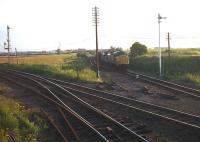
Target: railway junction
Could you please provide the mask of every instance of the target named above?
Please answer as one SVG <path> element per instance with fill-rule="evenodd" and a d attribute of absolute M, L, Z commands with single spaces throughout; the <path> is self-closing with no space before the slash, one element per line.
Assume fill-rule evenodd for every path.
<path fill-rule="evenodd" d="M 109 142 L 113 141 L 140 142 L 168 141 L 187 142 L 189 141 L 198 142 L 200 138 L 200 119 L 198 110 L 199 106 L 197 102 L 199 101 L 199 90 L 193 89 L 172 83 L 160 80 L 155 78 L 129 71 L 121 73 L 111 71 L 101 70 L 101 76 L 105 79 L 105 83 L 101 84 L 79 84 L 47 77 L 44 77 L 29 73 L 5 69 L 0 69 L 1 81 L 2 81 L 10 85 L 16 89 L 22 88 L 30 92 L 31 92 L 28 97 L 23 95 L 13 95 L 16 99 L 20 100 L 29 106 L 35 106 L 39 108 L 41 113 L 55 131 L 61 141 L 81 141 L 89 141 L 105 141 Z M 183 100 L 187 105 L 192 103 L 191 107 L 181 107 Z M 124 78 L 129 85 L 125 84 Z M 94 65 L 93 60 L 90 65 Z M 195 107 L 197 109 L 191 109 Z"/>

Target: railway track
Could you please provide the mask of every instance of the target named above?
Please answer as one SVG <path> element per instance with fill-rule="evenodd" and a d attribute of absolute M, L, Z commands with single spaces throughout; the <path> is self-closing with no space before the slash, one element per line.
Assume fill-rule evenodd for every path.
<path fill-rule="evenodd" d="M 77 133 L 77 137 L 82 132 L 84 134 L 85 130 L 83 131 L 82 127 L 83 124 L 89 128 L 91 134 L 93 139 L 87 140 L 90 141 L 104 141 L 109 142 L 114 141 L 118 142 L 119 141 L 132 142 L 136 141 L 137 142 L 145 142 L 149 141 L 147 140 L 138 134 L 132 131 L 137 129 L 136 125 L 133 130 L 132 130 L 125 126 L 126 125 L 131 123 L 133 125 L 131 122 L 120 122 L 112 118 L 84 101 L 61 86 L 53 82 L 42 77 L 37 76 L 32 74 L 13 71 L 8 71 L 4 70 L 0 72 L 5 75 L 5 72 L 11 76 L 17 78 L 17 80 L 22 80 L 20 81 L 24 82 L 24 80 L 29 80 L 28 83 L 29 85 L 33 85 L 33 81 L 35 86 L 37 87 L 33 89 L 40 89 L 39 91 L 39 92 L 45 94 L 43 97 L 49 100 L 55 104 L 63 109 L 67 113 L 73 116 L 74 117 L 68 117 L 68 122 L 72 122 L 70 126 L 74 127 L 73 131 Z M 75 121 L 77 122 L 78 119 L 79 121 L 79 126 Z M 41 89 L 41 85 L 44 88 L 42 89 Z M 60 114 L 64 115 L 64 113 Z M 64 116 L 63 118 L 66 120 Z M 120 118 L 115 118 L 118 119 Z M 83 141 L 82 139 L 81 142 Z"/>
<path fill-rule="evenodd" d="M 200 97 L 200 90 L 184 86 L 182 86 L 182 85 L 167 81 L 163 80 L 153 77 L 139 73 L 129 70 L 128 71 L 127 69 L 126 74 L 130 76 L 141 80 L 148 83 L 158 86 L 171 91 L 177 94 L 184 95 L 185 95 L 199 99 Z M 90 63 L 95 70 L 96 64 L 93 58 L 91 58 L 90 61 Z M 110 68 L 105 66 L 101 66 L 103 70 L 104 69 L 110 69 Z"/>
<path fill-rule="evenodd" d="M 95 98 L 96 100 L 100 100 L 110 102 L 108 103 L 120 105 L 120 107 L 131 109 L 133 114 L 136 109 L 136 111 L 141 112 L 151 118 L 151 117 L 155 117 L 161 119 L 162 121 L 166 121 L 167 124 L 169 121 L 174 123 L 174 128 L 176 124 L 177 125 L 179 126 L 183 125 L 185 129 L 186 128 L 191 128 L 196 130 L 194 131 L 199 131 L 200 133 L 200 118 L 199 116 L 175 110 L 148 103 L 134 99 L 129 99 L 131 98 L 124 97 L 110 93 L 103 91 L 98 90 L 87 87 L 72 83 L 62 81 L 54 79 L 49 78 L 47 79 L 60 85 L 67 90 L 71 92 L 75 95 L 84 100 L 92 100 Z M 134 128 L 134 130 L 137 130 L 137 127 L 141 127 L 141 125 Z M 139 130 L 142 131 L 146 131 L 144 130 Z"/>
<path fill-rule="evenodd" d="M 132 99 L 113 94 L 106 92 L 96 93 L 93 88 L 92 92 L 99 95 L 98 96 L 109 99 L 116 101 L 115 103 L 120 103 L 128 108 L 131 108 L 132 110 L 136 109 L 140 109 L 140 110 L 145 112 L 146 113 L 151 113 L 152 115 L 156 115 L 165 119 L 170 119 L 170 121 L 172 121 L 186 125 L 196 128 L 197 128 L 196 131 L 200 131 L 199 129 L 200 127 L 200 116 L 192 114 L 177 110 L 157 105 L 150 103 L 145 102 L 134 99 Z M 173 83 L 165 81 L 150 77 L 141 74 L 133 73 L 129 73 L 132 71 L 128 71 L 129 75 L 142 80 L 151 84 L 153 84 L 164 88 L 173 92 L 175 92 L 179 94 L 183 94 L 191 97 L 191 96 L 198 99 L 200 97 L 198 96 L 200 91 L 198 90 L 183 86 Z M 90 60 L 92 66 L 95 68 L 95 62 L 92 60 Z M 108 69 L 103 67 L 105 66 L 102 66 L 103 69 Z M 200 137 L 196 139 L 200 140 Z"/>
<path fill-rule="evenodd" d="M 198 132 L 200 129 L 200 117 L 198 116 L 183 112 L 167 108 L 152 104 L 137 100 L 124 97 L 110 93 L 90 88 L 76 84 L 62 81 L 54 79 L 49 78 L 45 78 L 49 81 L 53 82 L 60 85 L 62 87 L 67 90 L 71 92 L 75 95 L 84 100 L 84 99 L 88 99 L 92 100 L 92 98 L 94 98 L 116 104 L 130 109 L 133 110 L 141 111 L 147 114 L 149 114 L 155 117 L 158 117 L 166 120 L 175 122 L 175 124 L 183 125 L 189 128 L 190 127 L 196 129 Z M 109 131 L 116 132 L 109 128 L 111 127 L 106 127 L 106 131 Z M 134 126 L 133 130 L 137 130 L 138 127 L 140 128 L 141 126 L 136 126 L 134 123 L 135 127 Z M 78 106 L 78 110 L 75 106 L 75 110 L 78 112 L 79 108 Z M 85 114 L 81 114 L 85 117 L 88 117 L 83 115 Z M 101 126 L 99 130 L 102 130 Z M 117 136 L 119 136 L 114 134 L 116 138 Z M 79 113 L 86 111 L 84 110 Z M 93 118 L 90 120 L 94 120 Z M 143 131 L 145 130 L 141 130 L 139 131 Z M 119 118 L 114 118 L 117 119 Z M 131 122 L 126 122 L 129 123 Z"/>
<path fill-rule="evenodd" d="M 65 127 L 59 127 L 58 125 L 59 121 L 54 120 L 51 115 L 52 114 L 47 113 L 44 109 L 44 106 L 49 104 L 51 102 L 51 98 L 50 98 L 46 96 L 40 92 L 35 91 L 32 87 L 28 87 L 28 86 L 23 84 L 18 81 L 15 81 L 19 79 L 17 78 L 12 76 L 8 77 L 7 76 L 6 74 L 2 74 L 2 72 L 0 72 L 1 78 L 2 78 L 10 82 L 11 82 L 16 85 L 21 87 L 26 88 L 33 93 L 39 95 L 39 97 L 43 97 L 45 98 L 45 102 L 43 99 L 42 101 L 42 105 L 40 107 L 42 113 L 43 111 L 44 116 L 48 121 L 50 125 L 54 128 L 55 128 L 55 132 L 57 132 L 58 137 L 62 138 L 58 140 L 66 142 L 68 142 L 66 135 L 65 137 L 63 130 L 61 129 Z M 26 97 L 30 97 L 33 98 L 33 95 L 21 95 L 20 98 Z M 11 137 L 10 135 L 9 140 L 9 141 L 13 141 L 13 136 Z M 51 108 L 48 106 L 48 110 L 49 109 L 53 108 L 52 106 Z M 46 102 L 48 101 L 46 100 L 50 100 L 50 101 Z M 38 98 L 37 102 L 39 100 Z M 41 98 L 40 99 L 41 102 Z"/>
<path fill-rule="evenodd" d="M 81 86 L 85 89 L 82 90 L 90 90 L 89 92 L 95 93 L 99 92 L 98 95 L 101 96 L 111 99 L 115 101 L 121 102 L 121 103 L 133 106 L 151 111 L 161 115 L 179 120 L 184 122 L 188 122 L 190 124 L 200 127 L 200 116 L 196 115 L 195 115 L 181 111 L 176 110 L 161 106 L 146 102 L 137 100 L 138 99 L 132 99 L 125 97 L 113 94 L 108 92 L 102 91 L 97 90 Z M 199 98 L 200 96 L 200 90 L 195 89 L 183 86 L 170 82 L 169 82 L 152 77 L 146 75 L 140 74 L 129 70 L 128 69 L 127 74 L 133 77 L 138 78 L 146 82 L 157 85 L 166 89 L 169 89 L 176 92 Z M 96 66 L 94 59 L 91 58 L 90 62 L 93 67 L 95 68 L 95 64 Z M 104 68 L 104 66 L 101 67 Z"/>
<path fill-rule="evenodd" d="M 99 99 L 102 99 L 107 100 L 113 102 L 119 103 L 126 107 L 132 108 L 133 109 L 137 109 L 153 115 L 154 114 L 160 117 L 161 117 L 182 123 L 189 126 L 200 128 L 200 116 L 195 115 L 181 111 L 175 110 L 176 109 L 171 109 L 161 106 L 150 103 L 149 103 L 135 99 L 129 98 L 103 91 L 87 87 L 72 83 L 68 82 L 49 78 L 49 80 L 56 82 L 56 83 L 61 85 L 66 89 L 74 93 L 75 94 L 83 94 L 85 95 L 81 97 L 95 97 Z M 80 97 L 82 96 L 80 95 L 79 95 Z"/>
<path fill-rule="evenodd" d="M 67 124 L 65 123 L 60 123 L 60 121 L 58 121 L 58 117 L 60 119 L 64 119 L 66 122 L 66 117 L 64 116 L 62 111 L 63 110 L 64 110 L 65 115 L 69 117 L 74 119 L 73 122 L 82 126 L 82 131 L 86 133 L 85 134 L 79 133 L 79 136 L 81 136 L 81 141 L 85 142 L 92 141 L 103 141 L 101 142 L 107 141 L 103 135 L 102 135 L 95 129 L 84 119 L 80 116 L 74 111 L 70 109 L 67 105 L 62 105 L 63 103 L 62 101 L 58 101 L 59 99 L 52 91 L 48 89 L 48 87 L 37 81 L 29 77 L 19 75 L 21 76 L 16 77 L 16 74 L 12 75 L 11 73 L 7 78 L 8 74 L 3 74 L 1 71 L 1 77 L 20 86 L 28 89 L 32 91 L 38 95 L 40 95 L 36 97 L 42 97 L 44 98 L 41 103 L 43 104 L 46 103 L 51 106 L 51 107 L 50 111 L 52 111 L 52 107 L 55 114 L 56 112 L 56 115 L 51 115 L 52 113 L 53 112 L 49 113 L 42 109 L 42 111 L 47 118 L 50 123 L 61 137 L 63 142 L 74 141 L 80 141 L 75 132 L 69 131 L 67 131 L 74 134 L 72 135 L 66 134 L 65 131 L 68 130 L 69 126 L 73 126 L 74 125 L 69 123 L 66 125 L 68 125 L 67 130 L 66 127 L 63 127 Z M 57 111 L 55 111 L 55 107 L 60 107 L 59 111 L 62 112 L 62 116 L 60 118 L 59 115 L 60 115 L 57 108 Z M 57 101 L 54 97 L 58 98 L 58 100 Z M 73 129 L 73 127 L 70 127 L 69 129 Z M 75 140 L 73 139 L 76 138 Z"/>
<path fill-rule="evenodd" d="M 60 85 L 61 86 L 67 90 L 68 90 L 79 97 L 80 98 L 85 100 L 90 99 L 88 100 L 93 100 L 93 98 L 100 100 L 110 102 L 108 103 L 120 105 L 120 107 L 131 109 L 131 110 L 141 112 L 148 116 L 149 117 L 156 117 L 165 121 L 170 121 L 174 122 L 175 125 L 182 125 L 186 128 L 193 128 L 197 131 L 200 131 L 200 120 L 199 116 L 197 116 L 179 111 L 162 107 L 160 106 L 144 102 L 133 99 L 128 98 L 102 91 L 86 87 L 71 83 L 53 79 L 48 78 L 48 80 Z M 136 130 L 141 127 L 140 125 L 135 127 L 132 129 Z M 77 108 L 77 104 L 74 110 L 78 111 L 81 106 Z M 108 128 L 110 127 L 105 127 L 107 131 L 112 130 Z M 80 112 L 85 112 L 85 110 L 84 110 Z M 141 131 L 146 131 L 144 130 L 138 130 Z M 82 114 L 85 117 L 83 118 L 87 117 Z M 94 120 L 93 118 L 90 120 Z M 100 130 L 102 129 L 100 126 Z M 131 122 L 126 122 L 129 123 Z"/>
<path fill-rule="evenodd" d="M 130 70 L 127 70 L 127 74 L 130 76 L 137 78 L 148 83 L 153 84 L 157 86 L 161 87 L 165 89 L 167 89 L 179 94 L 191 96 L 199 99 L 200 97 L 200 90 L 195 89 L 184 86 L 170 82 L 159 79 L 152 77 L 142 74 L 134 72 Z"/>

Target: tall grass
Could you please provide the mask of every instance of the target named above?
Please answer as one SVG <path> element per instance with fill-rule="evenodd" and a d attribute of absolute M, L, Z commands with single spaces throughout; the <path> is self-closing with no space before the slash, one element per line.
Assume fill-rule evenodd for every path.
<path fill-rule="evenodd" d="M 30 142 L 45 141 L 45 139 L 41 138 L 43 134 L 45 135 L 50 134 L 47 130 L 47 124 L 37 115 L 38 111 L 36 112 L 30 109 L 25 109 L 25 107 L 21 105 L 17 102 L 11 99 L 5 98 L 7 97 L 2 96 L 7 90 L 5 86 L 0 85 L 0 142 L 8 142 L 8 136 L 10 135 L 14 136 L 17 142 Z M 54 140 L 53 136 L 48 136 L 51 137 L 53 141 Z M 32 120 L 31 121 L 30 116 L 32 116 Z"/>
<path fill-rule="evenodd" d="M 74 53 L 71 54 L 50 55 L 49 55 L 27 56 L 29 57 L 19 57 L 18 61 L 18 65 L 16 59 L 17 58 L 14 58 L 10 59 L 10 64 L 6 64 L 7 61 L 8 63 L 8 58 L 0 58 L 0 62 L 2 66 L 7 67 L 8 67 L 20 70 L 38 74 L 50 76 L 63 78 L 81 81 L 84 82 L 95 82 L 99 81 L 97 79 L 94 71 L 90 69 L 90 65 L 88 59 L 88 55 L 84 54 L 85 55 L 78 56 Z"/>
<path fill-rule="evenodd" d="M 173 49 L 171 52 L 171 57 L 167 57 L 167 51 L 163 51 L 162 63 L 163 71 L 165 75 L 166 78 L 172 80 L 180 82 L 190 83 L 200 85 L 200 49 Z M 130 65 L 129 67 L 134 70 L 158 76 L 159 70 L 159 65 L 158 61 L 157 52 L 156 50 L 150 50 L 150 52 L 143 56 L 141 56 L 134 58 L 130 58 Z"/>
<path fill-rule="evenodd" d="M 81 56 L 79 57 L 75 60 L 72 62 L 66 64 L 62 64 L 64 65 L 60 68 L 63 70 L 68 74 L 72 74 L 70 75 L 73 76 L 73 77 L 78 79 L 82 81 L 86 81 L 95 82 L 97 80 L 96 75 L 96 74 L 92 69 L 91 71 L 90 66 L 89 59 L 85 56 Z"/>

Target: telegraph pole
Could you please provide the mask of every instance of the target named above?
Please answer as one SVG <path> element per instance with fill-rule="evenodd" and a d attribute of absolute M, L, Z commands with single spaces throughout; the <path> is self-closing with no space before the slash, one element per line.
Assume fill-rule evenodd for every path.
<path fill-rule="evenodd" d="M 8 48 L 7 46 L 8 50 L 8 54 L 10 55 L 9 51 L 10 53 L 10 28 L 7 24 L 7 40 Z"/>
<path fill-rule="evenodd" d="M 170 57 L 170 42 L 171 38 L 170 37 L 170 33 L 168 31 L 167 35 L 168 47 L 168 57 Z"/>
<path fill-rule="evenodd" d="M 97 29 L 99 22 L 99 8 L 95 6 L 93 9 L 93 22 L 95 27 L 96 37 L 96 59 L 97 73 L 97 78 L 99 78 L 99 62 L 98 47 L 98 27 Z"/>
<path fill-rule="evenodd" d="M 17 48 L 15 48 L 15 51 L 17 63 L 18 65 L 18 57 Z"/>
<path fill-rule="evenodd" d="M 166 17 L 161 17 L 159 13 L 158 15 L 158 19 L 159 33 L 159 75 L 161 79 L 162 75 L 162 57 L 161 53 L 160 40 L 160 27 L 161 19 L 166 19 Z"/>

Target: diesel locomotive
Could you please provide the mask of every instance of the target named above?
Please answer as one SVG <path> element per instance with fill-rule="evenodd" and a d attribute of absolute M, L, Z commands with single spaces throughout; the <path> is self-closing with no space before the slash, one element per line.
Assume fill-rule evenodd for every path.
<path fill-rule="evenodd" d="M 100 61 L 107 64 L 113 65 L 120 68 L 126 68 L 126 67 L 129 63 L 129 58 L 127 54 L 127 53 L 124 52 L 119 50 L 115 51 L 109 50 L 105 50 L 107 51 L 102 51 L 100 54 Z"/>

